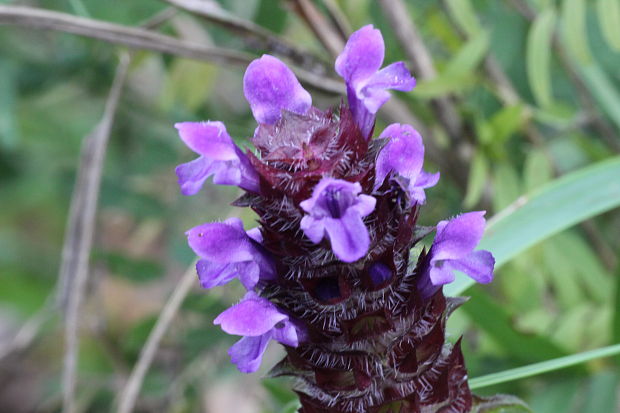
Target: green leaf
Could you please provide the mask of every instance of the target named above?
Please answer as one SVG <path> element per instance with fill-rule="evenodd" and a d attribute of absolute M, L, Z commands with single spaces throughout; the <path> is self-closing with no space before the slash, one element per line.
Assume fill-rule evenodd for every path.
<path fill-rule="evenodd" d="M 620 354 L 620 344 L 599 349 L 575 354 L 568 356 L 546 361 L 487 375 L 472 379 L 468 382 L 471 389 L 476 389 L 486 387 L 497 384 L 534 376 L 549 372 L 558 370 L 573 366 L 593 360 Z"/>
<path fill-rule="evenodd" d="M 548 155 L 541 150 L 536 149 L 528 152 L 525 162 L 523 176 L 523 180 L 524 186 L 527 192 L 530 192 L 542 186 L 551 180 L 553 173 L 553 169 Z"/>
<path fill-rule="evenodd" d="M 493 187 L 494 191 L 493 204 L 494 210 L 500 210 L 509 206 L 518 197 L 521 192 L 520 188 L 521 184 L 519 177 L 513 167 L 507 163 L 500 163 L 495 169 L 493 178 Z"/>
<path fill-rule="evenodd" d="M 471 413 L 504 413 L 533 412 L 522 400 L 514 396 L 500 394 L 489 397 L 480 397 L 473 394 L 473 404 Z"/>
<path fill-rule="evenodd" d="M 616 125 L 620 129 L 620 93 L 608 76 L 599 66 L 595 64 L 580 67 L 583 78 L 589 89 L 593 93 L 594 97 L 603 110 Z"/>
<path fill-rule="evenodd" d="M 474 77 L 472 73 L 465 73 L 457 76 L 440 76 L 431 80 L 421 81 L 417 84 L 415 96 L 418 98 L 424 98 L 431 99 L 440 96 L 446 95 L 451 93 L 460 92 L 472 87 L 474 84 Z"/>
<path fill-rule="evenodd" d="M 296 413 L 301 406 L 301 405 L 298 400 L 294 400 L 289 403 L 285 406 L 283 408 L 280 413 Z"/>
<path fill-rule="evenodd" d="M 620 53 L 620 3 L 616 0 L 598 0 L 597 7 L 601 30 L 604 37 L 610 47 Z"/>
<path fill-rule="evenodd" d="M 518 105 L 508 106 L 503 108 L 494 114 L 489 121 L 493 132 L 493 142 L 502 145 L 510 136 L 521 128 L 525 119 L 525 109 L 523 105 L 517 104 Z"/>
<path fill-rule="evenodd" d="M 510 355 L 512 359 L 516 359 L 522 362 L 531 362 L 560 357 L 567 354 L 545 337 L 528 334 L 523 334 L 515 330 L 512 321 L 512 316 L 500 305 L 487 295 L 477 289 L 473 289 L 468 292 L 472 299 L 461 307 L 474 323 L 484 330 L 501 348 L 505 352 Z"/>
<path fill-rule="evenodd" d="M 490 42 L 490 37 L 488 33 L 484 32 L 481 32 L 466 42 L 448 64 L 440 77 L 450 77 L 466 75 L 474 70 L 485 56 L 489 48 Z"/>
<path fill-rule="evenodd" d="M 613 305 L 615 309 L 612 322 L 612 336 L 614 342 L 620 342 L 620 267 L 619 265 L 615 275 L 615 293 Z"/>
<path fill-rule="evenodd" d="M 616 408 L 617 404 L 617 391 L 616 391 L 620 378 L 617 372 L 604 371 L 592 377 L 589 384 L 589 388 L 584 405 L 580 410 L 584 412 L 611 413 L 617 412 Z"/>
<path fill-rule="evenodd" d="M 488 163 L 483 153 L 477 152 L 472 159 L 470 168 L 466 194 L 463 204 L 465 208 L 470 208 L 477 204 L 479 201 L 487 184 L 488 168 Z"/>
<path fill-rule="evenodd" d="M 467 37 L 473 37 L 479 34 L 482 30 L 474 8 L 470 1 L 471 0 L 447 0 L 448 11 L 452 20 L 454 20 L 460 29 L 465 33 Z"/>
<path fill-rule="evenodd" d="M 5 60 L 0 62 L 0 97 L 0 149 L 14 149 L 18 141 L 18 132 L 15 120 L 15 107 L 17 91 L 17 73 L 18 75 L 17 65 L 11 61 Z"/>
<path fill-rule="evenodd" d="M 523 251 L 541 241 L 575 224 L 609 210 L 620 206 L 620 157 L 614 157 L 559 178 L 531 194 L 520 197 L 515 203 L 499 213 L 489 221 L 486 233 L 479 247 L 490 250 L 496 258 L 496 267 L 499 267 Z M 462 274 L 457 274 L 457 280 L 444 288 L 446 295 L 460 295 L 475 282 Z"/>
<path fill-rule="evenodd" d="M 538 104 L 543 107 L 549 106 L 552 102 L 551 71 L 551 51 L 552 38 L 556 17 L 556 13 L 552 8 L 548 8 L 538 16 L 532 25 L 528 33 L 526 57 L 526 67 L 528 78 L 532 92 Z"/>
<path fill-rule="evenodd" d="M 589 64 L 592 60 L 592 56 L 588 45 L 587 28 L 586 24 L 587 12 L 585 0 L 565 0 L 562 2 L 561 19 L 562 35 L 565 45 L 579 64 Z"/>

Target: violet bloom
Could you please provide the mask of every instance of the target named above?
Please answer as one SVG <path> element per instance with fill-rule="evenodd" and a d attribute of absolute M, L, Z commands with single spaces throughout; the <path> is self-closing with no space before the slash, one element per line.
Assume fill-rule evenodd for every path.
<path fill-rule="evenodd" d="M 267 124 L 274 124 L 281 116 L 281 111 L 286 110 L 299 114 L 305 114 L 311 106 L 312 101 L 310 95 L 301 85 L 291 70 L 281 61 L 271 55 L 264 55 L 259 59 L 254 60 L 248 67 L 243 78 L 244 94 L 250 104 L 253 115 L 257 122 Z"/>
<path fill-rule="evenodd" d="M 309 215 L 305 215 L 301 220 L 300 227 L 312 242 L 319 243 L 326 235 L 330 240 L 331 246 L 335 255 L 344 262 L 354 262 L 367 253 L 370 242 L 368 231 L 362 219 L 373 211 L 376 201 L 372 196 L 361 194 L 361 184 L 330 178 L 323 178 L 314 188 L 312 197 L 299 204 Z"/>
<path fill-rule="evenodd" d="M 208 177 L 213 175 L 213 183 L 224 185 L 234 185 L 253 192 L 258 192 L 258 177 L 245 155 L 234 143 L 228 134 L 223 123 L 219 122 L 182 122 L 175 125 L 183 142 L 192 150 L 201 156 L 191 162 L 180 165 L 176 168 L 176 172 L 181 191 L 185 195 L 194 195 L 199 191 Z"/>
<path fill-rule="evenodd" d="M 290 347 L 297 347 L 299 342 L 299 335 L 297 329 L 285 314 L 281 312 L 269 300 L 259 297 L 255 292 L 248 292 L 242 301 L 223 312 L 214 320 L 214 324 L 219 325 L 228 334 L 244 336 L 228 350 L 231 360 L 241 372 L 248 373 L 255 372 L 259 367 L 268 343 L 272 339 Z"/>
<path fill-rule="evenodd" d="M 436 236 L 429 252 L 429 267 L 420 281 L 422 286 L 426 282 L 422 289 L 425 295 L 432 294 L 442 285 L 453 282 L 455 278 L 454 271 L 460 271 L 466 274 L 477 282 L 485 284 L 492 281 L 495 261 L 491 253 L 485 250 L 474 251 L 483 236 L 485 226 L 484 211 L 476 211 L 462 214 L 450 220 L 438 222 Z M 428 285 L 428 280 L 432 286 Z"/>
<path fill-rule="evenodd" d="M 384 146 L 376 160 L 375 191 L 381 185 L 389 174 L 393 172 L 405 179 L 404 189 L 408 192 L 410 199 L 424 205 L 426 198 L 424 189 L 436 185 L 439 179 L 439 173 L 431 174 L 422 170 L 424 155 L 424 148 L 420 134 L 411 125 L 390 124 L 379 137 L 389 139 L 388 143 Z"/>
<path fill-rule="evenodd" d="M 257 234 L 255 230 L 246 232 L 240 219 L 232 218 L 220 223 L 206 223 L 187 231 L 188 242 L 190 246 L 201 259 L 197 262 L 196 267 L 201 284 L 205 288 L 210 288 L 228 283 L 234 278 L 238 278 L 245 287 L 249 290 L 253 289 L 260 280 L 271 279 L 275 276 L 274 264 L 257 242 Z"/>
<path fill-rule="evenodd" d="M 397 62 L 380 69 L 383 63 L 385 52 L 385 46 L 381 32 L 370 25 L 363 27 L 351 35 L 343 51 L 338 57 L 335 64 L 335 70 L 346 81 L 349 106 L 363 134 L 368 136 L 374 125 L 374 116 L 378 110 L 390 97 L 388 89 L 393 89 L 403 91 L 411 91 L 415 86 L 415 80 L 411 75 L 403 62 Z"/>

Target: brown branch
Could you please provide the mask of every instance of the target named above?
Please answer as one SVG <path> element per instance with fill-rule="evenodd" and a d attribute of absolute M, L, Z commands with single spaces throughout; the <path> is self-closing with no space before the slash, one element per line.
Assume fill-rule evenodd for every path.
<path fill-rule="evenodd" d="M 97 206 L 101 176 L 106 149 L 123 85 L 127 75 L 129 64 L 129 57 L 126 53 L 121 58 L 107 102 L 102 119 L 91 134 L 84 142 L 81 156 L 77 182 L 72 199 L 67 233 L 63 250 L 60 282 L 61 302 L 66 301 L 65 322 L 65 353 L 63 375 L 63 413 L 73 413 L 77 411 L 75 403 L 77 362 L 79 346 L 78 324 L 81 304 L 85 294 L 89 270 L 89 259 L 93 241 Z"/>
<path fill-rule="evenodd" d="M 330 22 L 325 18 L 312 1 L 308 0 L 291 0 L 297 13 L 303 18 L 324 47 L 329 52 L 332 57 L 336 57 L 344 49 L 345 41 L 341 33 L 334 29 Z"/>
<path fill-rule="evenodd" d="M 195 263 L 194 261 L 182 276 L 176 287 L 161 312 L 159 317 L 144 346 L 128 380 L 124 387 L 119 399 L 117 413 L 129 413 L 133 411 L 138 395 L 146 374 L 154 358 L 160 343 L 165 334 L 169 328 L 182 303 L 196 281 L 196 276 Z"/>
<path fill-rule="evenodd" d="M 4 24 L 59 31 L 94 38 L 115 44 L 127 46 L 131 48 L 155 51 L 196 60 L 206 61 L 219 64 L 240 66 L 245 67 L 256 57 L 247 53 L 216 47 L 209 47 L 196 43 L 181 40 L 145 29 L 132 27 L 36 8 L 0 5 L 0 24 Z M 345 90 L 344 85 L 339 81 L 293 66 L 292 70 L 296 73 L 301 82 L 314 89 L 331 94 L 344 94 Z"/>
<path fill-rule="evenodd" d="M 208 21 L 223 27 L 229 30 L 244 36 L 252 48 L 259 49 L 265 49 L 277 55 L 288 58 L 291 62 L 308 70 L 317 74 L 324 75 L 329 72 L 328 64 L 316 56 L 307 51 L 299 49 L 296 45 L 272 32 L 250 21 L 241 18 L 232 14 L 224 9 L 215 1 L 189 0 L 162 0 L 167 3 L 198 16 Z"/>

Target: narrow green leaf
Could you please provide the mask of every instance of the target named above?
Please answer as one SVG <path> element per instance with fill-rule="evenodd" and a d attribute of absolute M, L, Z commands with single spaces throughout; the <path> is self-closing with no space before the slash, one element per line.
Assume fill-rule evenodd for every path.
<path fill-rule="evenodd" d="M 532 92 L 538 104 L 543 107 L 548 106 L 552 103 L 551 70 L 551 48 L 552 38 L 556 17 L 556 13 L 552 8 L 548 8 L 538 16 L 532 25 L 528 33 L 527 46 L 526 67 L 528 78 Z"/>
<path fill-rule="evenodd" d="M 620 129 L 620 93 L 608 76 L 599 66 L 595 64 L 580 67 L 584 79 L 588 87 L 592 92 L 596 100 L 603 110 L 616 125 Z"/>
<path fill-rule="evenodd" d="M 473 37 L 482 31 L 479 21 L 474 8 L 470 1 L 471 0 L 447 0 L 446 2 L 450 16 L 456 23 L 461 30 L 465 33 L 467 37 Z"/>
<path fill-rule="evenodd" d="M 563 356 L 567 354 L 545 337 L 530 334 L 526 335 L 515 330 L 512 321 L 512 316 L 500 305 L 489 296 L 473 288 L 468 294 L 472 297 L 462 308 L 469 316 L 474 323 L 486 332 L 510 357 L 525 363 L 551 359 Z"/>
<path fill-rule="evenodd" d="M 431 99 L 440 96 L 452 93 L 463 91 L 475 85 L 473 74 L 463 74 L 458 76 L 440 76 L 431 80 L 419 82 L 416 87 L 416 97 L 421 98 L 426 98 Z"/>
<path fill-rule="evenodd" d="M 493 130 L 493 135 L 494 143 L 501 145 L 514 133 L 520 129 L 525 119 L 525 113 L 524 106 L 520 104 L 505 107 L 493 114 L 490 120 L 490 125 Z"/>
<path fill-rule="evenodd" d="M 562 369 L 597 359 L 620 354 L 620 344 L 617 344 L 599 349 L 580 353 L 568 356 L 546 361 L 487 375 L 472 379 L 468 382 L 471 389 L 476 389 L 486 387 L 497 384 L 534 376 L 553 371 Z"/>
<path fill-rule="evenodd" d="M 617 0 L 598 0 L 597 7 L 601 30 L 604 37 L 610 47 L 616 51 L 620 52 L 620 2 Z"/>
<path fill-rule="evenodd" d="M 510 206 L 495 216 L 489 222 L 485 236 L 480 244 L 480 248 L 490 250 L 496 258 L 496 266 L 499 267 L 523 251 L 541 241 L 573 225 L 596 215 L 620 206 L 620 157 L 614 157 L 559 178 L 530 194 L 521 197 Z M 463 274 L 458 274 L 455 282 L 446 286 L 444 290 L 447 295 L 459 295 L 475 283 Z"/>
<path fill-rule="evenodd" d="M 614 308 L 612 323 L 612 336 L 614 342 L 620 342 L 620 265 L 616 271 L 615 282 L 615 299 L 613 303 L 613 310 Z"/>
<path fill-rule="evenodd" d="M 488 33 L 484 32 L 481 32 L 466 42 L 448 64 L 441 77 L 449 77 L 458 76 L 470 73 L 476 68 L 487 53 L 490 43 L 490 37 Z"/>
<path fill-rule="evenodd" d="M 500 210 L 505 208 L 512 204 L 522 191 L 521 190 L 521 183 L 518 174 L 510 164 L 506 163 L 500 163 L 495 169 L 493 177 L 493 185 L 494 191 L 493 204 L 494 210 Z"/>
<path fill-rule="evenodd" d="M 474 156 L 471 163 L 468 180 L 466 196 L 463 202 L 464 208 L 470 208 L 477 204 L 479 201 L 487 184 L 488 169 L 488 163 L 483 153 L 477 152 Z"/>
<path fill-rule="evenodd" d="M 583 64 L 589 64 L 592 60 L 592 56 L 589 49 L 586 24 L 587 12 L 585 0 L 564 0 L 562 3 L 561 17 L 562 37 L 566 46 L 578 63 Z"/>
<path fill-rule="evenodd" d="M 553 169 L 548 156 L 541 150 L 536 149 L 528 152 L 525 162 L 523 176 L 523 181 L 526 192 L 530 192 L 542 186 L 551 180 Z"/>
<path fill-rule="evenodd" d="M 589 388 L 584 405 L 583 405 L 579 411 L 585 412 L 608 413 L 617 413 L 617 391 L 616 391 L 620 378 L 617 372 L 604 371 L 595 375 L 590 379 Z"/>

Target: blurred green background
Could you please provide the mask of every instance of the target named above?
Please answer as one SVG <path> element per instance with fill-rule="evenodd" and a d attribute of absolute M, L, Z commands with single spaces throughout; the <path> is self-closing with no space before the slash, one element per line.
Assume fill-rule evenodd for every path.
<path fill-rule="evenodd" d="M 488 218 L 561 176 L 620 154 L 620 0 L 420 0 L 404 2 L 438 74 L 433 78 L 419 74 L 396 33 L 382 2 L 367 0 L 336 1 L 218 0 L 223 14 L 263 27 L 316 60 L 303 69 L 332 78 L 333 53 L 312 27 L 322 22 L 341 35 L 370 23 L 381 29 L 386 42 L 386 63 L 404 59 L 420 82 L 412 93 L 394 95 L 398 107 L 384 107 L 376 130 L 393 121 L 408 122 L 413 115 L 428 144 L 427 170 L 443 172 L 440 184 L 431 190 L 420 220 L 427 225 L 465 210 L 488 209 Z M 252 227 L 252 214 L 228 206 L 238 193 L 234 188 L 209 186 L 192 198 L 180 196 L 173 167 L 194 157 L 180 142 L 172 125 L 180 120 L 222 120 L 239 143 L 251 136 L 255 125 L 242 91 L 243 66 L 202 62 L 149 51 L 134 51 L 132 56 L 105 157 L 88 282 L 80 317 L 77 407 L 80 412 L 110 412 L 161 310 L 194 257 L 185 242 L 184 231 L 203 222 L 239 215 Z M 85 37 L 11 24 L 0 26 L 0 403 L 0 412 L 56 412 L 62 410 L 63 319 L 55 305 L 62 250 L 82 144 L 101 119 L 123 47 Z M 452 316 L 449 326 L 452 340 L 462 334 L 470 378 L 620 342 L 618 267 L 620 248 L 620 212 L 616 208 L 537 244 L 499 269 L 494 284 L 466 291 L 473 298 Z M 195 284 L 162 341 L 144 381 L 135 412 L 229 412 L 246 413 L 279 412 L 295 398 L 286 381 L 241 375 L 229 362 L 226 350 L 235 340 L 211 324 L 214 317 L 242 294 L 239 284 L 204 292 Z M 612 413 L 619 411 L 620 358 L 608 358 L 548 374 L 479 390 L 479 394 L 508 393 L 518 395 L 539 413 L 576 412 Z M 171 4 L 156 0 L 0 0 L 0 5 L 32 6 L 129 26 L 140 26 L 159 13 L 169 13 Z M 166 14 L 155 31 L 204 46 L 216 46 L 257 56 L 278 51 L 242 32 L 181 10 Z M 335 106 L 342 97 L 308 86 L 317 107 Z M 448 104 L 459 123 L 456 134 L 446 125 L 436 107 Z M 279 349 L 272 345 L 263 364 L 263 373 L 278 359 Z M 310 3 L 322 18 L 314 22 L 303 9 Z M 609 177 L 612 184 L 620 182 L 618 175 Z"/>

